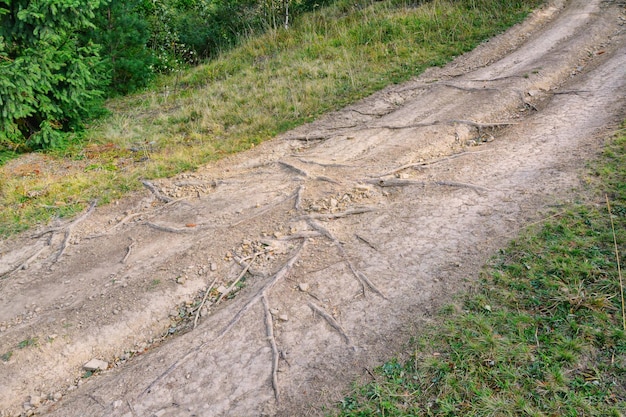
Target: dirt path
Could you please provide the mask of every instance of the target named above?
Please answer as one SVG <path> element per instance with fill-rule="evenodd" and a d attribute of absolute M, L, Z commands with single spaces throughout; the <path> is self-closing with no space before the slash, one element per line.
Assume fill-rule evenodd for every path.
<path fill-rule="evenodd" d="M 623 2 L 592 0 L 554 1 L 518 26 L 444 68 L 430 70 L 416 80 L 387 89 L 355 105 L 256 148 L 190 174 L 153 184 L 153 189 L 106 207 L 95 207 L 74 221 L 0 242 L 0 407 L 2 416 L 38 413 L 56 416 L 130 416 L 323 415 L 323 408 L 338 400 L 356 377 L 368 378 L 367 369 L 391 357 L 431 314 L 475 277 L 484 261 L 525 225 L 552 213 L 581 181 L 580 171 L 626 114 L 626 18 Z M 109 370 L 85 379 L 82 366 L 94 357 L 108 362 Z M 244 288 L 220 297 L 241 276 Z M 204 301 L 198 316 L 195 307 Z"/>

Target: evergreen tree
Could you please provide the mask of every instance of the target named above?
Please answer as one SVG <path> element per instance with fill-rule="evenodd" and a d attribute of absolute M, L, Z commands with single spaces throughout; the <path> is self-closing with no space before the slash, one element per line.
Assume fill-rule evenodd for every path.
<path fill-rule="evenodd" d="M 94 11 L 105 1 L 101 0 L 9 0 L 0 3 L 0 143 L 24 144 L 31 149 L 53 146 L 63 137 L 62 133 L 76 128 L 91 106 L 102 94 L 104 79 L 97 45 L 84 39 L 81 35 L 93 27 Z"/>
<path fill-rule="evenodd" d="M 103 5 L 96 13 L 95 28 L 88 32 L 88 38 L 102 46 L 101 53 L 110 83 L 109 95 L 130 93 L 147 85 L 154 75 L 153 67 L 157 61 L 152 52 L 147 46 L 151 33 L 147 19 L 138 12 L 139 1 L 112 0 L 107 4 Z"/>

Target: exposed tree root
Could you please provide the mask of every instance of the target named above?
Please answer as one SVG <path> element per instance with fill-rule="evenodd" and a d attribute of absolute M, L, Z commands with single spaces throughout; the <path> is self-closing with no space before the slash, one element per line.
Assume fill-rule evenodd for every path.
<path fill-rule="evenodd" d="M 305 171 L 293 165 L 283 161 L 278 161 L 278 164 L 290 170 L 295 172 L 297 174 L 306 178 L 308 178 L 309 174 Z"/>
<path fill-rule="evenodd" d="M 127 252 L 121 261 L 122 264 L 125 264 L 131 253 L 132 249 L 136 242 L 131 238 L 131 242 L 128 247 L 127 250 Z"/>
<path fill-rule="evenodd" d="M 14 273 L 20 270 L 26 270 L 32 261 L 34 261 L 39 256 L 46 246 L 44 245 L 32 254 L 22 262 L 19 263 L 15 266 L 7 271 L 0 274 L 0 279 L 8 277 Z"/>
<path fill-rule="evenodd" d="M 216 277 L 213 281 L 207 288 L 207 289 L 199 306 L 198 306 L 194 320 L 193 329 L 195 329 L 202 309 L 209 295 L 211 290 L 214 286 L 217 281 L 218 277 Z"/>
<path fill-rule="evenodd" d="M 316 165 L 326 168 L 330 167 L 331 168 L 354 168 L 354 167 L 350 165 L 331 163 L 322 163 L 315 161 L 305 159 L 301 158 L 297 158 L 297 160 L 303 163 L 309 164 Z"/>
<path fill-rule="evenodd" d="M 217 304 L 227 295 L 232 291 L 237 284 L 248 271 L 250 267 L 258 255 L 262 254 L 260 253 L 254 253 L 250 260 L 250 261 L 245 267 L 240 274 L 233 282 L 227 290 L 223 293 L 220 296 L 215 303 L 216 304 Z"/>
<path fill-rule="evenodd" d="M 254 304 L 266 296 L 276 283 L 286 277 L 292 269 L 294 265 L 299 259 L 301 254 L 307 243 L 305 239 L 295 253 L 278 272 L 276 272 L 272 278 L 242 307 L 222 330 L 212 339 L 202 343 L 191 350 L 178 360 L 173 363 L 170 367 L 150 383 L 142 392 L 139 396 L 140 397 L 150 392 L 153 386 L 176 369 L 194 354 L 209 345 L 220 339 L 234 327 L 239 321 L 250 309 Z"/>
<path fill-rule="evenodd" d="M 403 165 L 390 171 L 377 175 L 372 176 L 372 178 L 378 178 L 387 176 L 392 175 L 407 169 L 427 166 L 436 164 L 450 160 L 465 156 L 487 152 L 491 150 L 483 150 L 481 151 L 463 152 L 439 159 L 433 161 L 413 163 Z"/>
<path fill-rule="evenodd" d="M 303 193 L 305 188 L 304 185 L 300 185 L 296 191 L 295 202 L 295 208 L 298 212 L 299 211 L 303 208 L 301 207 L 302 201 L 302 195 Z"/>
<path fill-rule="evenodd" d="M 202 227 L 196 227 L 190 228 L 192 227 L 182 228 L 175 228 L 161 225 L 150 222 L 144 222 L 143 224 L 156 230 L 169 233 L 180 234 L 188 234 L 196 232 L 205 229 Z"/>
<path fill-rule="evenodd" d="M 328 220 L 342 218 L 347 217 L 351 215 L 355 215 L 372 212 L 376 210 L 375 208 L 371 207 L 361 207 L 347 210 L 343 212 L 335 213 L 313 214 L 302 217 L 307 218 L 321 220 Z"/>
<path fill-rule="evenodd" d="M 313 311 L 315 313 L 319 315 L 326 320 L 329 325 L 338 332 L 345 341 L 347 345 L 352 346 L 350 339 L 339 323 L 329 314 L 325 312 L 322 308 L 318 306 L 314 303 L 309 301 L 307 304 Z"/>
<path fill-rule="evenodd" d="M 365 296 L 365 286 L 367 286 L 370 290 L 384 299 L 388 298 L 361 272 L 356 269 L 348 257 L 342 244 L 330 231 L 309 217 L 307 221 L 310 226 L 333 242 L 338 249 L 340 254 L 352 273 L 360 284 L 362 293 Z"/>
<path fill-rule="evenodd" d="M 142 184 L 151 191 L 154 196 L 160 201 L 167 203 L 168 203 L 174 200 L 170 198 L 161 193 L 159 189 L 153 184 L 149 181 L 145 180 L 141 180 Z"/>
<path fill-rule="evenodd" d="M 89 208 L 84 213 L 69 224 L 65 228 L 64 238 L 60 249 L 52 261 L 52 263 L 56 263 L 61 257 L 64 253 L 69 243 L 70 237 L 71 239 L 72 230 L 75 226 L 85 220 L 93 211 L 97 203 L 97 200 L 94 200 L 91 204 Z"/>
<path fill-rule="evenodd" d="M 232 228 L 263 215 L 270 211 L 276 207 L 290 200 L 295 198 L 297 200 L 300 191 L 300 186 L 295 192 L 291 194 L 287 197 L 273 204 L 271 204 L 253 215 L 240 220 L 230 225 L 229 228 Z"/>
<path fill-rule="evenodd" d="M 276 403 L 279 404 L 280 400 L 277 371 L 278 373 L 278 365 L 279 355 L 274 334 L 273 325 L 273 321 L 266 295 L 261 296 L 265 315 L 266 334 L 272 350 L 272 384 L 275 396 Z"/>
<path fill-rule="evenodd" d="M 418 123 L 400 126 L 389 125 L 373 126 L 368 126 L 367 129 L 381 129 L 398 130 L 432 126 L 441 125 L 446 125 L 463 124 L 471 126 L 481 130 L 485 128 L 491 128 L 514 125 L 519 124 L 516 122 L 506 122 L 484 123 L 475 122 L 470 120 L 453 119 L 445 121 L 438 121 L 426 123 Z"/>
<path fill-rule="evenodd" d="M 407 179 L 389 178 L 390 179 L 377 178 L 379 179 L 366 180 L 367 183 L 374 184 L 383 187 L 413 186 L 421 186 L 434 185 L 451 187 L 462 188 L 468 188 L 480 193 L 482 192 L 492 191 L 487 188 L 471 184 L 457 182 L 443 181 L 419 181 Z"/>
<path fill-rule="evenodd" d="M 291 270 L 299 258 L 302 251 L 308 241 L 304 240 L 301 246 L 297 250 L 293 257 L 279 270 L 261 290 L 244 305 L 224 328 L 220 332 L 217 336 L 218 339 L 228 332 L 255 303 L 259 301 L 259 299 L 270 291 L 276 283 L 284 278 Z"/>

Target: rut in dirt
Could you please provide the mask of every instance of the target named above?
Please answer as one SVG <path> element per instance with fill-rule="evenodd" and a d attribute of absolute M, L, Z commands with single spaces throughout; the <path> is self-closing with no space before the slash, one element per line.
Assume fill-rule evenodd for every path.
<path fill-rule="evenodd" d="M 206 167 L 197 172 L 147 185 L 151 190 L 110 207 L 96 207 L 71 222 L 2 243 L 5 277 L 0 283 L 0 322 L 12 324 L 1 333 L 0 354 L 26 338 L 51 341 L 17 351 L 0 374 L 0 406 L 7 415 L 18 415 L 24 408 L 55 416 L 126 416 L 321 415 L 341 398 L 355 378 L 368 378 L 367 370 L 390 358 L 433 312 L 474 279 L 485 261 L 523 226 L 539 219 L 572 195 L 586 161 L 598 152 L 604 139 L 624 118 L 626 83 L 626 50 L 624 42 L 624 8 L 615 1 L 552 1 L 523 23 L 443 68 L 430 70 L 411 82 L 385 89 L 369 98 L 247 152 Z M 194 298 L 202 303 L 192 309 L 188 330 L 161 342 L 159 337 L 178 325 L 176 307 Z M 80 380 L 82 364 L 95 357 L 118 365 L 99 375 Z M 26 405 L 30 395 L 40 401 Z"/>

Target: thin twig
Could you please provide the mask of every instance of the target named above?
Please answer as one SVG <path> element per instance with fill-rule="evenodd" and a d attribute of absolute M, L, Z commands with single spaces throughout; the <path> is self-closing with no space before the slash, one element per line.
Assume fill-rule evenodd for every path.
<path fill-rule="evenodd" d="M 350 339 L 339 323 L 330 315 L 324 311 L 321 307 L 318 306 L 314 303 L 309 301 L 307 304 L 315 313 L 320 315 L 321 317 L 325 319 L 327 323 L 339 333 L 348 345 L 352 346 Z"/>
<path fill-rule="evenodd" d="M 626 332 L 626 312 L 624 294 L 624 289 L 623 280 L 621 272 L 620 260 L 613 219 L 612 218 L 611 209 L 608 197 L 609 196 L 605 194 L 607 205 L 608 212 L 612 229 L 615 251 L 620 287 L 621 297 L 621 301 L 623 324 L 623 328 Z"/>
<path fill-rule="evenodd" d="M 217 281 L 218 277 L 216 277 L 213 281 L 208 287 L 199 306 L 198 306 L 194 320 L 193 330 L 194 328 L 195 330 L 202 309 L 209 295 L 211 290 Z"/>
<path fill-rule="evenodd" d="M 262 295 L 262 300 L 265 316 L 266 334 L 272 350 L 272 384 L 275 396 L 276 402 L 279 403 L 280 401 L 278 381 L 278 375 L 277 377 L 278 367 L 279 353 L 277 347 L 273 329 L 273 321 L 266 295 Z"/>
<path fill-rule="evenodd" d="M 223 293 L 220 296 L 214 304 L 218 304 L 223 298 L 224 297 L 230 293 L 246 273 L 256 258 L 256 257 L 262 253 L 258 252 L 257 252 L 252 255 L 252 256 L 250 261 L 242 271 L 240 274 L 227 290 Z"/>

